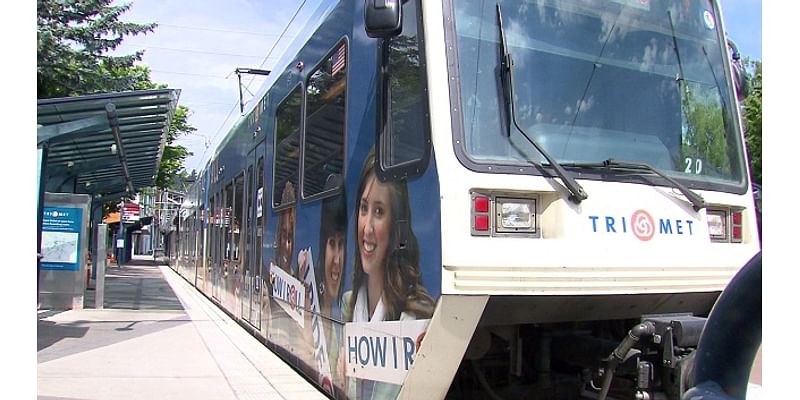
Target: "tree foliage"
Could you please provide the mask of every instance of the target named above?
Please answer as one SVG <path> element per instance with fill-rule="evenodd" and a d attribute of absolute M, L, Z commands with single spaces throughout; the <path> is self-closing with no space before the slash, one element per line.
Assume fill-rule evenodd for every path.
<path fill-rule="evenodd" d="M 185 179 L 188 175 L 184 169 L 184 162 L 186 158 L 192 154 L 188 149 L 181 145 L 174 144 L 175 140 L 182 135 L 194 132 L 197 129 L 187 123 L 187 119 L 191 112 L 186 106 L 179 105 L 176 110 L 170 125 L 165 144 L 160 167 L 157 174 L 156 181 L 156 186 L 173 189 L 179 179 Z"/>
<path fill-rule="evenodd" d="M 754 182 L 761 183 L 761 161 L 762 157 L 761 152 L 762 126 L 762 62 L 759 60 L 752 61 L 747 59 L 746 64 L 749 68 L 750 72 L 750 94 L 744 99 L 744 110 L 743 115 L 746 133 L 745 134 L 747 145 L 748 157 L 750 161 L 751 175 Z"/>
<path fill-rule="evenodd" d="M 132 54 L 112 56 L 108 54 L 121 44 L 125 36 L 132 36 L 153 31 L 157 24 L 141 24 L 119 21 L 119 16 L 130 8 L 130 4 L 112 5 L 113 0 L 37 0 L 37 98 L 63 97 L 105 92 L 140 89 L 152 84 L 148 76 L 134 66 L 134 62 L 141 60 L 144 51 L 138 51 Z"/>

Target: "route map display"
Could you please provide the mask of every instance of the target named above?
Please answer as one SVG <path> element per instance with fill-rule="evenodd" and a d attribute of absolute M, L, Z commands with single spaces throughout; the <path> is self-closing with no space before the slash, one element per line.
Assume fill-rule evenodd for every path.
<path fill-rule="evenodd" d="M 53 207 L 44 207 L 42 226 L 42 249 L 41 270 L 50 270 L 78 271 L 80 266 L 79 257 L 80 233 L 83 210 L 79 208 Z"/>

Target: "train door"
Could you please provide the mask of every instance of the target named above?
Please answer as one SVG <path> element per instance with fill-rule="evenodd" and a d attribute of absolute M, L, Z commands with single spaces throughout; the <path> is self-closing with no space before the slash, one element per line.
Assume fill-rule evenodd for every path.
<path fill-rule="evenodd" d="M 205 261 L 205 222 L 206 214 L 202 200 L 197 212 L 197 222 L 196 220 L 197 228 L 196 232 L 197 236 L 196 239 L 197 245 L 196 245 L 195 268 L 196 273 L 195 284 L 194 282 L 196 288 L 200 289 L 205 282 L 205 267 L 204 269 Z"/>
<path fill-rule="evenodd" d="M 222 234 L 221 230 L 222 216 L 222 208 L 221 204 L 222 194 L 219 193 L 214 196 L 212 203 L 213 216 L 212 217 L 213 224 L 211 230 L 211 278 L 212 282 L 211 293 L 212 299 L 219 302 L 221 297 L 220 293 L 222 284 L 221 257 L 221 238 Z"/>
<path fill-rule="evenodd" d="M 194 286 L 200 288 L 204 281 L 202 274 L 203 274 L 203 235 L 204 231 L 203 227 L 204 221 L 203 222 L 204 213 L 202 200 L 197 200 L 200 202 L 198 206 L 195 221 L 195 244 L 194 265 L 192 266 L 194 269 Z"/>
<path fill-rule="evenodd" d="M 243 289 L 241 294 L 242 318 L 259 330 L 261 326 L 261 303 L 262 277 L 260 265 L 261 243 L 263 224 L 263 170 L 264 142 L 261 142 L 251 151 L 247 158 L 246 181 L 246 219 L 247 223 L 245 227 L 245 248 L 243 264 Z"/>
<path fill-rule="evenodd" d="M 205 206 L 205 191 L 203 186 L 201 185 L 198 190 L 198 205 L 196 213 L 196 241 L 195 270 L 195 286 L 203 292 L 205 289 L 206 276 L 205 263 L 205 245 L 206 219 L 207 221 Z"/>
<path fill-rule="evenodd" d="M 245 171 L 241 171 L 234 179 L 230 188 L 230 192 L 231 198 L 227 200 L 230 208 L 230 215 L 229 222 L 226 233 L 226 257 L 229 261 L 228 263 L 226 285 L 226 307 L 236 315 L 241 313 L 237 308 L 241 305 L 238 299 L 241 295 L 243 256 L 243 241 L 245 238 L 244 197 L 245 183 Z"/>
<path fill-rule="evenodd" d="M 223 306 L 229 310 L 234 310 L 231 301 L 231 295 L 233 291 L 233 280 L 234 272 L 233 255 L 234 251 L 232 238 L 233 224 L 233 218 L 234 182 L 230 181 L 224 187 L 222 201 L 221 223 L 220 228 L 222 262 L 221 260 L 220 294 Z"/>
<path fill-rule="evenodd" d="M 196 283 L 197 271 L 195 267 L 197 250 L 196 246 L 197 230 L 197 209 L 195 205 L 190 215 L 186 238 L 186 244 L 188 248 L 187 253 L 187 263 L 186 268 L 189 275 L 186 279 L 194 284 Z"/>
<path fill-rule="evenodd" d="M 264 235 L 267 211 L 265 199 L 268 197 L 268 189 L 265 184 L 265 149 L 263 144 L 258 147 L 256 157 L 256 164 L 254 176 L 256 183 L 254 186 L 256 191 L 256 216 L 253 228 L 253 248 L 254 254 L 253 261 L 254 269 L 257 273 L 257 283 L 259 296 L 253 301 L 260 306 L 257 312 L 258 318 L 258 325 L 266 338 L 266 326 L 261 324 L 270 313 L 264 308 L 269 306 L 268 275 L 268 269 L 263 261 Z"/>
<path fill-rule="evenodd" d="M 203 200 L 205 204 L 204 211 L 204 216 L 205 220 L 204 224 L 203 251 L 204 259 L 202 263 L 203 273 L 202 291 L 206 296 L 211 297 L 211 292 L 213 284 L 213 240 L 215 205 L 211 179 L 212 174 L 210 172 L 204 175 L 203 196 Z"/>

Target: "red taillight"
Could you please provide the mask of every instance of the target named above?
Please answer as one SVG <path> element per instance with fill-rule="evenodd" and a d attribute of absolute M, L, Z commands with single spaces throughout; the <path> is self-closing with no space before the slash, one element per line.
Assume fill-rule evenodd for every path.
<path fill-rule="evenodd" d="M 735 242 L 740 242 L 742 239 L 742 230 L 741 226 L 733 226 L 732 229 L 732 240 Z"/>
<path fill-rule="evenodd" d="M 488 231 L 489 229 L 489 219 L 488 215 L 476 215 L 474 218 L 474 229 L 477 231 Z"/>
<path fill-rule="evenodd" d="M 731 233 L 731 242 L 742 242 L 743 238 L 742 237 L 742 211 L 732 211 L 731 216 L 732 226 Z"/>
<path fill-rule="evenodd" d="M 734 211 L 732 214 L 732 221 L 733 225 L 741 225 L 742 223 L 742 212 L 740 211 Z"/>
<path fill-rule="evenodd" d="M 490 218 L 491 202 L 490 197 L 484 194 L 476 192 L 471 192 L 471 224 L 471 234 L 477 236 L 490 236 L 491 221 Z"/>
<path fill-rule="evenodd" d="M 489 211 L 489 200 L 487 197 L 477 196 L 473 199 L 474 212 L 481 213 L 488 213 Z"/>

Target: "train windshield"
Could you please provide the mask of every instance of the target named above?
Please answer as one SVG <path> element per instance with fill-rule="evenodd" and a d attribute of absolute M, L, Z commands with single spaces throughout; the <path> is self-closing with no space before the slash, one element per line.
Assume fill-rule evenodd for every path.
<path fill-rule="evenodd" d="M 720 22 L 712 1 L 666 0 L 544 0 L 476 1 L 453 1 L 462 130 L 455 130 L 464 147 L 460 150 L 472 163 L 507 166 L 547 162 L 525 136 L 536 142 L 560 163 L 574 164 L 598 162 L 609 159 L 646 163 L 695 187 L 740 188 L 744 185 L 744 155 L 734 119 L 737 115 L 726 61 L 728 48 L 721 44 Z M 510 106 L 500 73 L 503 65 L 503 35 L 511 58 L 514 118 L 510 118 Z"/>

